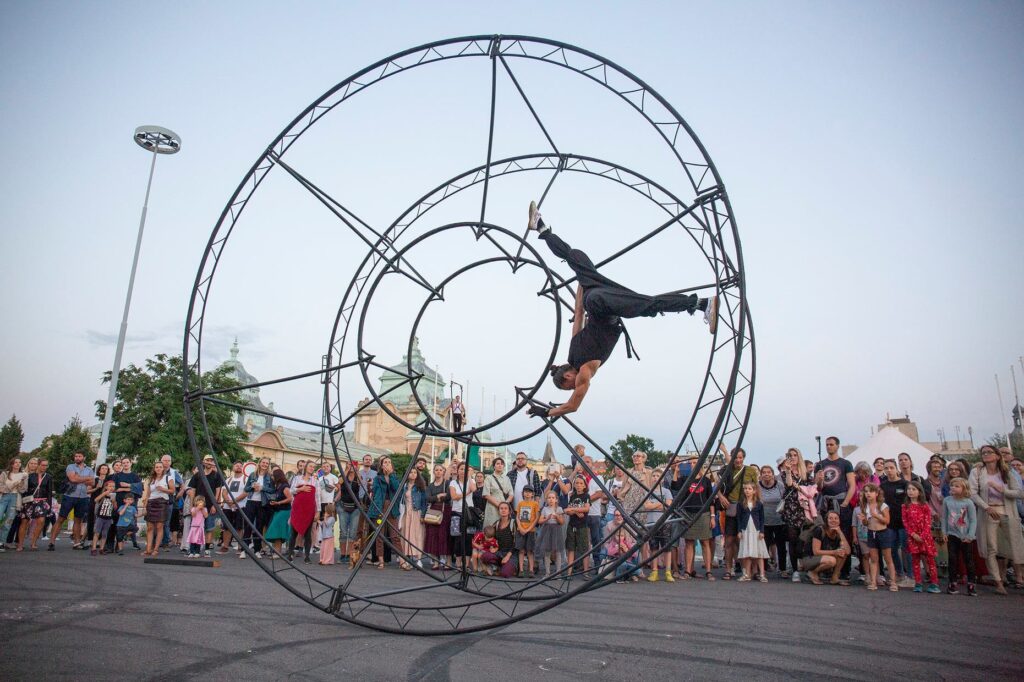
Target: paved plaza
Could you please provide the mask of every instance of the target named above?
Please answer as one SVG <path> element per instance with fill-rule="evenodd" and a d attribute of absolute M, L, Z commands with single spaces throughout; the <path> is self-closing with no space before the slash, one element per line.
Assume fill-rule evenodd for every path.
<path fill-rule="evenodd" d="M 250 562 L 228 555 L 218 569 L 144 565 L 139 554 L 94 558 L 65 548 L 61 551 L 0 555 L 0 617 L 4 655 L 0 657 L 0 679 L 140 679 L 177 680 L 200 676 L 225 680 L 331 679 L 448 680 L 563 679 L 567 678 L 636 679 L 1021 679 L 1024 636 L 1024 592 L 1000 598 L 985 589 L 979 598 L 801 585 L 775 580 L 767 584 L 693 581 L 674 583 L 610 585 L 526 621 L 480 634 L 445 637 L 415 637 L 382 634 L 347 624 L 310 607 L 279 587 Z M 410 585 L 424 577 L 389 569 L 372 573 L 382 588 Z M 346 573 L 345 568 L 313 566 L 311 572 L 326 579 Z"/>

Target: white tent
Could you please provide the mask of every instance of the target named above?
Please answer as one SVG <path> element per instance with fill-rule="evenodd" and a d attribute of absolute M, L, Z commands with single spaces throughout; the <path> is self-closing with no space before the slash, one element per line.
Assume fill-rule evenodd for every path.
<path fill-rule="evenodd" d="M 866 461 L 870 466 L 876 458 L 896 459 L 900 453 L 907 453 L 911 458 L 913 462 L 914 473 L 927 477 L 927 464 L 933 453 L 901 432 L 897 427 L 889 426 L 881 429 L 864 444 L 845 457 L 855 464 L 860 461 Z"/>

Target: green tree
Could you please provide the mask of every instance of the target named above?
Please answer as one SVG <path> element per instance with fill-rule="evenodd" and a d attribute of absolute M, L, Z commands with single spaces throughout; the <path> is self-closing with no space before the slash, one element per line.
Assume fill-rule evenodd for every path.
<path fill-rule="evenodd" d="M 171 454 L 174 467 L 184 470 L 195 466 L 188 438 L 183 401 L 182 357 L 159 354 L 145 362 L 145 368 L 130 365 L 120 372 L 108 445 L 109 454 L 133 457 L 138 471 L 148 471 L 155 459 L 165 454 Z M 207 434 L 212 444 L 220 469 L 228 468 L 231 461 L 251 459 L 239 443 L 246 436 L 236 425 L 236 411 L 231 407 L 206 401 L 206 422 L 207 431 L 203 429 L 203 418 L 194 409 L 192 424 L 200 448 L 208 451 Z M 201 386 L 206 390 L 228 389 L 238 385 L 227 368 L 218 368 L 203 374 Z M 245 403 L 238 392 L 218 394 L 218 399 L 236 403 Z M 106 407 L 105 401 L 97 400 L 97 417 L 103 418 Z M 198 375 L 193 373 L 189 380 L 190 386 L 199 386 Z M 103 383 L 110 382 L 111 372 L 105 372 Z"/>
<path fill-rule="evenodd" d="M 647 466 L 654 468 L 663 465 L 669 461 L 670 452 L 656 450 L 652 439 L 634 434 L 629 434 L 624 438 L 619 440 L 609 448 L 609 452 L 619 462 L 628 467 L 632 465 L 632 456 L 635 451 L 641 450 L 647 453 Z"/>
<path fill-rule="evenodd" d="M 71 419 L 60 434 L 53 434 L 43 439 L 42 443 L 29 454 L 34 457 L 46 458 L 48 462 L 48 471 L 54 479 L 54 491 L 61 491 L 66 480 L 65 468 L 72 463 L 75 452 L 81 452 L 85 454 L 87 464 L 91 463 L 94 459 L 96 452 L 92 445 L 90 434 L 83 426 L 78 416 Z"/>
<path fill-rule="evenodd" d="M 1024 438 L 1018 434 L 1012 437 L 1011 449 L 1015 457 L 1024 455 Z M 1000 433 L 996 433 L 989 437 L 986 442 L 991 445 L 997 448 L 1006 447 L 1008 442 L 1006 434 Z"/>
<path fill-rule="evenodd" d="M 10 460 L 19 456 L 24 438 L 23 429 L 15 414 L 8 421 L 0 430 L 0 468 L 5 468 Z"/>

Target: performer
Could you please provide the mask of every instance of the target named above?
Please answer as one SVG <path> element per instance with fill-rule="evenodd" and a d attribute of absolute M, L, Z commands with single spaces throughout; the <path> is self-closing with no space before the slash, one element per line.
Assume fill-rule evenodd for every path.
<path fill-rule="evenodd" d="M 460 432 L 464 421 L 465 409 L 460 395 L 456 395 L 451 405 L 452 429 L 455 432 Z"/>
<path fill-rule="evenodd" d="M 558 417 L 578 410 L 590 386 L 590 382 L 599 367 L 608 360 L 619 338 L 625 331 L 620 318 L 649 317 L 668 312 L 686 312 L 692 315 L 697 310 L 704 311 L 704 319 L 713 335 L 717 327 L 719 300 L 717 295 L 710 298 L 700 298 L 692 294 L 665 294 L 650 296 L 637 293 L 601 275 L 585 252 L 572 248 L 545 224 L 535 202 L 530 201 L 528 229 L 536 231 L 555 256 L 566 261 L 577 277 L 574 319 L 567 364 L 552 366 L 550 370 L 555 385 L 560 389 L 574 391 L 566 403 L 550 409 L 535 405 L 528 409 L 530 416 Z M 632 350 L 627 332 L 626 336 L 627 354 L 631 356 Z"/>

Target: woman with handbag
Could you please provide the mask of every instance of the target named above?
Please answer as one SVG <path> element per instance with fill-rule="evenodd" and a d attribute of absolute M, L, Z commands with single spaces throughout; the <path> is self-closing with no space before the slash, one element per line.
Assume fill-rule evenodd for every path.
<path fill-rule="evenodd" d="M 385 560 L 390 553 L 390 549 L 399 549 L 401 545 L 398 530 L 398 521 L 400 514 L 401 479 L 395 471 L 391 457 L 383 456 L 378 461 L 378 472 L 372 484 L 373 492 L 368 513 L 370 520 L 381 527 L 375 542 L 378 569 L 384 569 Z M 388 541 L 385 545 L 385 533 Z"/>
<path fill-rule="evenodd" d="M 173 480 L 165 470 L 161 460 L 156 460 L 153 465 L 151 472 L 145 483 L 142 505 L 145 510 L 146 531 L 147 541 L 143 556 L 157 556 L 159 552 L 159 545 L 162 538 L 165 515 L 168 510 L 169 501 L 173 495 L 175 489 Z"/>
<path fill-rule="evenodd" d="M 48 459 L 38 459 L 34 472 L 30 464 L 26 487 L 27 493 L 23 497 L 21 515 L 21 524 L 16 551 L 21 552 L 26 538 L 29 537 L 30 551 L 36 551 L 39 537 L 45 524 L 46 518 L 51 513 L 51 500 L 53 493 L 53 479 L 47 471 L 48 467 Z"/>
<path fill-rule="evenodd" d="M 499 456 L 492 461 L 493 471 L 485 480 L 483 488 L 483 495 L 486 502 L 483 524 L 485 527 L 496 523 L 499 515 L 498 511 L 501 503 L 506 502 L 511 504 L 513 497 L 513 488 L 511 482 L 505 472 L 505 461 Z"/>
<path fill-rule="evenodd" d="M 452 513 L 449 531 L 451 537 L 452 553 L 461 568 L 466 569 L 465 565 L 472 552 L 471 542 L 472 538 L 470 529 L 478 527 L 481 522 L 478 518 L 479 512 L 473 502 L 473 493 L 477 492 L 475 476 L 467 476 L 467 463 L 459 463 L 456 474 L 451 480 L 448 487 L 449 496 L 452 502 Z M 464 533 L 463 523 L 467 524 Z M 463 480 L 467 481 L 464 489 Z"/>
<path fill-rule="evenodd" d="M 405 556 L 399 560 L 400 569 L 411 570 L 413 565 L 409 561 L 418 561 L 424 545 L 425 531 L 423 517 L 427 509 L 427 497 L 425 481 L 420 475 L 420 471 L 413 467 L 409 473 L 409 478 L 401 495 L 403 506 L 399 524 L 401 553 Z"/>
<path fill-rule="evenodd" d="M 273 469 L 272 478 L 275 487 L 272 492 L 268 493 L 269 507 L 273 512 L 264 537 L 268 542 L 272 542 L 275 550 L 280 554 L 282 542 L 289 540 L 289 523 L 291 508 L 292 496 L 287 477 L 282 469 Z"/>
<path fill-rule="evenodd" d="M 18 504 L 22 493 L 27 491 L 27 472 L 22 471 L 22 461 L 16 457 L 11 459 L 7 468 L 0 475 L 0 551 L 6 551 L 6 539 L 18 509 Z"/>
<path fill-rule="evenodd" d="M 425 535 L 424 552 L 432 558 L 432 570 L 439 570 L 441 566 L 441 561 L 450 554 L 449 530 L 451 522 L 451 507 L 446 472 L 443 465 L 437 464 L 433 468 L 433 480 L 426 490 L 428 508 L 423 519 L 426 526 Z"/>
<path fill-rule="evenodd" d="M 339 484 L 336 507 L 339 523 L 340 563 L 349 562 L 353 541 L 357 539 L 360 517 L 360 512 L 358 508 L 359 487 L 360 483 L 356 466 L 350 465 L 345 468 L 343 479 Z"/>

